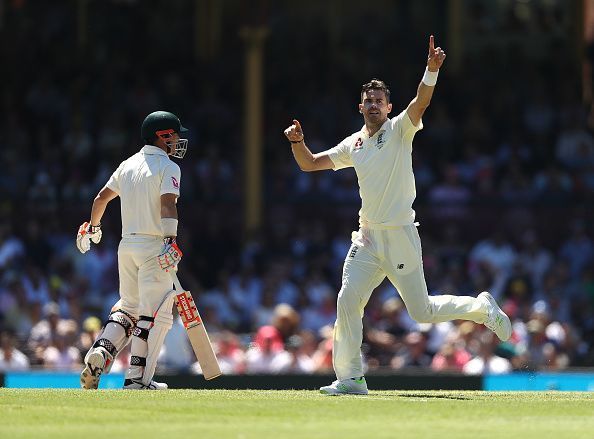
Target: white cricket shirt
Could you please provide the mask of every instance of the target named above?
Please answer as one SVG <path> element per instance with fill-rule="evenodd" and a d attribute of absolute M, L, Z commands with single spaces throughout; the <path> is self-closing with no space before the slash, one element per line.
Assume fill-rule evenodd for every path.
<path fill-rule="evenodd" d="M 112 175 L 106 185 L 110 189 L 117 193 L 121 199 L 122 236 L 133 234 L 141 234 L 163 236 L 161 225 L 161 208 L 160 195 L 171 193 L 180 196 L 180 188 L 181 172 L 179 166 L 171 160 L 163 150 L 155 146 L 145 145 L 140 151 L 121 163 L 117 169 Z"/>
<path fill-rule="evenodd" d="M 415 215 L 412 205 L 416 195 L 416 190 L 412 165 L 412 141 L 416 132 L 423 128 L 422 121 L 416 127 L 411 121 L 405 109 L 397 116 L 386 121 L 378 132 L 371 137 L 367 135 L 365 127 L 345 139 L 329 151 L 329 156 L 334 165 L 334 170 L 353 166 L 357 174 L 362 204 L 359 214 L 359 222 L 361 226 L 371 228 L 400 226 L 414 223 Z"/>

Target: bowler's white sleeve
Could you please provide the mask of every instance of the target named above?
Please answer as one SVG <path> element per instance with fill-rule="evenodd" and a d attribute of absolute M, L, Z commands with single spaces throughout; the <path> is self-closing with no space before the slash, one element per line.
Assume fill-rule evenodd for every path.
<path fill-rule="evenodd" d="M 405 108 L 400 114 L 395 117 L 391 119 L 393 129 L 397 130 L 403 140 L 412 142 L 413 137 L 417 132 L 423 128 L 422 120 L 419 121 L 419 125 L 415 126 L 412 122 Z"/>
<path fill-rule="evenodd" d="M 120 171 L 123 165 L 123 161 L 113 173 L 108 181 L 105 186 L 113 191 L 119 195 L 121 195 L 120 190 L 119 183 L 119 179 Z"/>
<path fill-rule="evenodd" d="M 161 185 L 160 195 L 171 193 L 176 195 L 179 197 L 180 193 L 181 171 L 178 165 L 173 162 L 169 162 L 165 168 L 163 173 L 163 177 Z"/>
<path fill-rule="evenodd" d="M 328 150 L 328 156 L 334 164 L 333 170 L 337 170 L 353 166 L 351 155 L 351 145 L 352 141 L 351 136 L 346 138 L 336 146 Z"/>

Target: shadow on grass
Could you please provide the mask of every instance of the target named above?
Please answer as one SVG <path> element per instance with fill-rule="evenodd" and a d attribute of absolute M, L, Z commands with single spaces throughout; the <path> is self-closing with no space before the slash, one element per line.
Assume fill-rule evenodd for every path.
<path fill-rule="evenodd" d="M 437 394 L 413 393 L 406 393 L 395 392 L 391 393 L 384 394 L 388 396 L 407 398 L 411 398 L 434 399 L 439 399 L 460 400 L 469 400 L 476 399 L 468 396 L 459 395 Z"/>

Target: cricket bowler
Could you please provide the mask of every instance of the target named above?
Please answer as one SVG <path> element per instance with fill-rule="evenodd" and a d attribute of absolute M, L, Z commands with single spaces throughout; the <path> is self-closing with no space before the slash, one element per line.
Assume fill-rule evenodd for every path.
<path fill-rule="evenodd" d="M 81 374 L 81 386 L 86 389 L 97 389 L 101 374 L 108 371 L 118 353 L 131 341 L 131 362 L 125 378 L 124 389 L 155 390 L 167 390 L 167 384 L 153 381 L 158 356 L 165 337 L 173 323 L 172 311 L 174 296 L 172 287 L 173 283 L 169 270 L 174 270 L 182 257 L 182 253 L 176 243 L 178 220 L 176 204 L 180 193 L 181 170 L 169 157 L 183 158 L 186 152 L 188 140 L 179 138 L 186 131 L 177 116 L 169 112 L 157 111 L 146 116 L 141 128 L 141 138 L 146 144 L 140 151 L 121 163 L 93 201 L 90 220 L 80 226 L 76 240 L 77 247 L 83 254 L 90 250 L 91 243 L 98 244 L 102 237 L 101 220 L 109 202 L 119 196 L 121 201 L 122 237 L 118 250 L 118 263 L 120 300 L 113 308 L 101 332 L 84 359 L 85 366 Z"/>
<path fill-rule="evenodd" d="M 427 65 L 416 95 L 406 108 L 395 117 L 389 118 L 392 108 L 389 89 L 383 81 L 374 79 L 362 87 L 359 111 L 363 116 L 364 124 L 361 130 L 347 137 L 335 147 L 315 155 L 307 148 L 301 124 L 296 120 L 285 132 L 295 159 L 301 170 L 305 172 L 353 167 L 357 175 L 362 203 L 359 213 L 359 230 L 352 233 L 352 245 L 345 258 L 341 287 L 337 301 L 337 314 L 333 338 L 333 366 L 338 380 L 320 389 L 321 393 L 330 395 L 349 394 L 367 394 L 368 390 L 363 371 L 361 348 L 363 334 L 362 315 L 372 292 L 387 276 L 399 292 L 411 317 L 419 323 L 434 323 L 458 319 L 471 320 L 485 325 L 502 340 L 508 340 L 512 331 L 511 323 L 489 292 L 481 292 L 478 297 L 443 295 L 429 297 L 422 267 L 421 244 L 412 207 L 416 194 L 412 163 L 412 143 L 415 133 L 423 128 L 422 117 L 433 95 L 439 71 L 446 57 L 444 50 L 434 46 L 434 37 L 430 35 Z"/>

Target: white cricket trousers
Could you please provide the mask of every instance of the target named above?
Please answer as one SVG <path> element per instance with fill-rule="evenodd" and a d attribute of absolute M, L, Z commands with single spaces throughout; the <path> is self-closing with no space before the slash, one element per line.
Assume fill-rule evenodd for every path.
<path fill-rule="evenodd" d="M 159 236 L 145 235 L 127 235 L 121 239 L 118 250 L 118 264 L 120 288 L 121 308 L 136 318 L 140 315 L 153 316 L 166 294 L 173 289 L 173 283 L 169 273 L 161 269 L 158 263 L 157 258 L 163 248 L 163 238 Z"/>
<path fill-rule="evenodd" d="M 338 379 L 343 380 L 364 375 L 361 348 L 363 333 L 362 320 L 364 309 L 374 289 L 387 277 L 399 292 L 410 316 L 419 323 L 434 323 L 458 319 L 471 320 L 481 324 L 487 319 L 487 310 L 482 302 L 473 297 L 445 295 L 429 297 L 423 270 L 421 244 L 416 225 L 411 225 L 381 229 L 372 229 L 362 228 L 357 232 L 353 232 L 352 245 L 346 256 L 343 268 L 342 284 L 337 301 L 337 317 L 334 329 L 333 342 L 333 365 Z"/>

